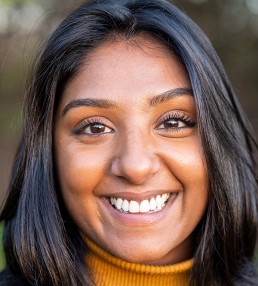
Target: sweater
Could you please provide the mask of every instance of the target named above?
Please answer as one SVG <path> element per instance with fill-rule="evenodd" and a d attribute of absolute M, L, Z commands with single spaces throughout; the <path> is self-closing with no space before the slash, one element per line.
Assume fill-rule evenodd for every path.
<path fill-rule="evenodd" d="M 190 270 L 193 264 L 193 259 L 172 265 L 161 266 L 147 265 L 127 262 L 116 257 L 102 249 L 87 238 L 84 238 L 85 242 L 89 249 L 86 260 L 86 265 L 90 271 L 96 285 L 99 286 L 164 286 L 168 285 L 173 286 L 185 286 L 189 285 Z"/>

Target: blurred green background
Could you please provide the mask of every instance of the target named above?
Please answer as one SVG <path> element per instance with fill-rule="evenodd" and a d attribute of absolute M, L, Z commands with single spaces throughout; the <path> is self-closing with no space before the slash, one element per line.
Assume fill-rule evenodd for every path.
<path fill-rule="evenodd" d="M 25 86 L 25 81 L 37 50 L 55 27 L 69 12 L 79 6 L 84 1 L 78 0 L 0 0 L 0 201 L 2 201 L 7 188 L 12 163 L 16 146 L 20 136 L 20 129 L 22 124 L 21 111 Z M 236 90 L 243 107 L 247 114 L 255 130 L 256 135 L 258 135 L 258 20 L 258 0 L 175 0 L 174 2 L 196 21 L 209 37 L 220 57 Z M 0 269 L 4 264 L 3 255 L 0 255 Z M 0 226 L 0 234 L 2 237 L 2 226 Z"/>

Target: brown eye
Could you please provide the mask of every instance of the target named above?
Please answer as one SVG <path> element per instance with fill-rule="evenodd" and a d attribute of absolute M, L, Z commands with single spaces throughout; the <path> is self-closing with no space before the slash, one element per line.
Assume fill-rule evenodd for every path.
<path fill-rule="evenodd" d="M 180 127 L 179 124 L 180 126 L 180 122 L 177 120 L 173 119 L 169 120 L 168 119 L 165 123 L 164 121 L 164 128 L 176 128 Z"/>
<path fill-rule="evenodd" d="M 170 119 L 165 121 L 158 127 L 161 129 L 166 129 L 181 128 L 185 127 L 186 125 L 182 120 L 176 119 Z"/>
<path fill-rule="evenodd" d="M 84 133 L 89 134 L 97 134 L 108 133 L 112 132 L 112 129 L 111 129 L 103 124 L 99 123 L 94 123 L 89 125 L 84 129 Z"/>
<path fill-rule="evenodd" d="M 105 126 L 101 124 L 96 124 L 89 126 L 90 132 L 93 133 L 101 133 L 105 131 Z"/>

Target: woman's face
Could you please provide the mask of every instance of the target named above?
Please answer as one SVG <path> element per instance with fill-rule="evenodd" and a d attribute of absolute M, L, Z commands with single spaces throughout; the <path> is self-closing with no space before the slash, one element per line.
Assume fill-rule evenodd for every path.
<path fill-rule="evenodd" d="M 191 93 L 191 85 L 184 67 L 176 58 L 156 41 L 143 37 L 131 41 L 118 40 L 104 43 L 87 57 L 87 62 L 76 77 L 69 82 L 64 92 L 55 121 L 55 155 L 61 191 L 68 210 L 82 233 L 103 248 L 118 257 L 131 262 L 162 265 L 183 261 L 193 255 L 194 243 L 193 232 L 205 212 L 208 194 L 207 185 L 207 176 L 198 129 L 195 101 Z"/>

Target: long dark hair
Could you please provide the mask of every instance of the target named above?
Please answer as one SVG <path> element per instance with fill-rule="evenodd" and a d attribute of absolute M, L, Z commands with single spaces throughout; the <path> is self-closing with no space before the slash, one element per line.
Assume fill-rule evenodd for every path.
<path fill-rule="evenodd" d="M 66 84 L 79 72 L 82 65 L 87 59 L 87 54 L 105 41 L 120 37 L 126 40 L 142 34 L 152 37 L 162 43 L 182 61 L 188 72 L 191 82 L 197 109 L 199 130 L 208 170 L 209 182 L 209 200 L 206 212 L 197 229 L 197 244 L 194 263 L 191 273 L 191 284 L 196 285 L 257 285 L 253 263 L 257 234 L 257 195 L 258 187 L 256 154 L 258 148 L 253 138 L 251 128 L 239 105 L 219 59 L 209 41 L 197 25 L 181 11 L 169 2 L 160 0 L 98 0 L 83 5 L 64 20 L 50 37 L 40 55 L 28 89 L 25 105 L 25 115 L 23 136 L 16 157 L 9 188 L 9 193 L 0 217 L 5 222 L 4 233 L 4 245 L 8 270 L 21 282 L 17 285 L 46 285 L 82 286 L 93 284 L 84 262 L 86 249 L 81 239 L 77 228 L 67 213 L 61 197 L 56 177 L 54 157 L 52 148 L 55 111 L 59 103 Z"/>

